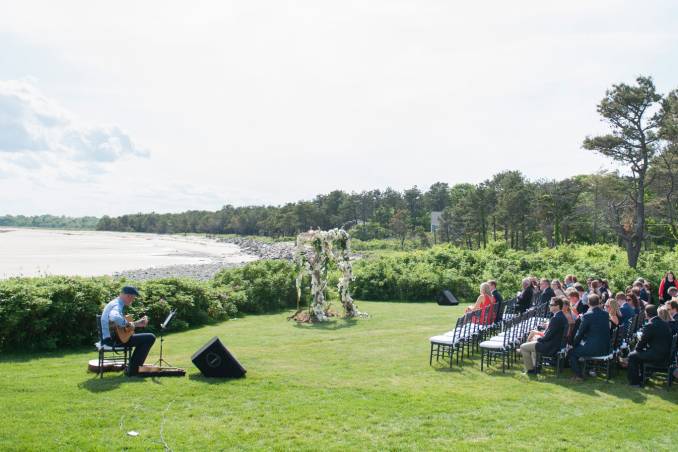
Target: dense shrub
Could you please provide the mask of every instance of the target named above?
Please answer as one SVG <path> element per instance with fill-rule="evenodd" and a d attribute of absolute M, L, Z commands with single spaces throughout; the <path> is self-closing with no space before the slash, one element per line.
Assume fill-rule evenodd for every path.
<path fill-rule="evenodd" d="M 38 349 L 47 349 L 90 342 L 96 336 L 95 317 L 101 310 L 102 305 L 111 299 L 116 290 L 110 280 L 102 278 L 93 279 L 58 277 L 44 278 L 14 278 L 0 282 L 0 349 L 5 350 Z"/>
<path fill-rule="evenodd" d="M 105 304 L 116 296 L 123 283 L 106 277 L 86 278 L 51 276 L 42 278 L 16 278 L 0 281 L 0 350 L 48 350 L 60 347 L 90 344 L 96 341 L 97 329 L 95 320 Z M 178 308 L 177 317 L 172 329 L 179 329 L 203 324 L 209 321 L 226 319 L 237 312 L 234 302 L 230 300 L 228 290 L 215 288 L 207 284 L 194 281 L 174 278 L 138 283 L 142 294 L 128 310 L 135 318 L 147 313 L 150 320 L 148 331 L 156 331 L 157 327 L 172 308 Z"/>
<path fill-rule="evenodd" d="M 563 279 L 566 274 L 574 274 L 581 278 L 592 276 L 608 279 L 612 290 L 622 290 L 639 276 L 646 278 L 656 287 L 664 272 L 675 267 L 678 262 L 678 248 L 665 252 L 644 252 L 636 271 L 628 267 L 625 250 L 611 245 L 572 245 L 532 252 L 512 250 L 500 241 L 480 250 L 461 249 L 450 245 L 437 246 L 430 249 L 361 260 L 355 263 L 353 293 L 358 298 L 381 300 L 432 300 L 442 288 L 450 288 L 457 297 L 465 301 L 473 301 L 477 295 L 479 283 L 491 279 L 497 279 L 501 292 L 510 296 L 519 290 L 521 279 L 529 275 Z"/>
<path fill-rule="evenodd" d="M 296 277 L 295 265 L 289 262 L 280 260 L 264 260 L 251 263 L 243 267 L 223 270 L 213 278 L 212 284 L 216 289 L 230 293 L 239 311 L 250 313 L 260 313 L 273 311 L 296 306 L 297 295 L 295 283 Z"/>
<path fill-rule="evenodd" d="M 441 288 L 450 288 L 461 301 L 474 301 L 480 282 L 492 278 L 497 280 L 501 291 L 509 297 L 519 289 L 521 278 L 530 275 L 561 279 L 570 272 L 581 278 L 596 276 L 608 279 L 613 290 L 621 290 L 640 275 L 656 286 L 666 270 L 674 270 L 678 259 L 678 247 L 672 251 L 643 253 L 637 271 L 628 267 L 625 252 L 620 248 L 609 245 L 583 245 L 563 246 L 534 253 L 512 250 L 502 243 L 494 243 L 483 250 L 465 250 L 447 244 L 426 250 L 399 253 L 359 260 L 354 265 L 355 280 L 351 289 L 355 298 L 373 300 L 433 300 Z M 0 281 L 0 350 L 47 350 L 59 347 L 91 344 L 96 338 L 95 318 L 105 303 L 115 297 L 124 281 L 116 281 L 108 277 L 82 278 L 52 276 L 40 278 L 13 278 Z M 173 307 L 179 311 L 172 329 L 180 329 L 229 318 L 238 312 L 257 313 L 276 311 L 296 306 L 295 265 L 285 261 L 257 261 L 240 268 L 223 270 L 209 282 L 173 278 L 137 283 L 142 295 L 128 310 L 135 318 L 145 314 L 150 318 L 150 332 L 154 330 Z M 336 298 L 337 271 L 329 273 L 328 299 Z M 309 302 L 309 281 L 305 280 L 302 305 L 307 306 Z"/>

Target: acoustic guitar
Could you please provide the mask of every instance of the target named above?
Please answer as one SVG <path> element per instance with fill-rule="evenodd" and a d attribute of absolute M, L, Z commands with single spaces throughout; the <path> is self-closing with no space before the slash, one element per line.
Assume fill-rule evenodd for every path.
<path fill-rule="evenodd" d="M 134 322 L 131 315 L 125 315 L 125 318 L 129 324 L 128 326 L 122 327 L 118 325 L 113 322 L 109 322 L 109 329 L 115 336 L 116 342 L 124 344 L 128 342 L 130 338 L 134 333 L 136 327 L 148 320 L 146 316 Z"/>

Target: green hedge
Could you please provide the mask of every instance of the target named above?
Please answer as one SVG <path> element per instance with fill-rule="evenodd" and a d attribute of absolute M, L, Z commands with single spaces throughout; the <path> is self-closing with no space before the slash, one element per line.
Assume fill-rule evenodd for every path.
<path fill-rule="evenodd" d="M 51 350 L 62 347 L 92 344 L 96 339 L 96 315 L 101 313 L 104 305 L 116 296 L 125 281 L 116 281 L 108 277 L 88 278 L 52 276 L 37 278 L 13 278 L 0 281 L 0 350 Z M 145 331 L 156 332 L 159 325 L 173 307 L 178 310 L 171 330 L 179 330 L 233 317 L 239 312 L 256 313 L 276 311 L 296 306 L 295 270 L 293 264 L 285 261 L 258 261 L 241 268 L 223 270 L 208 282 L 172 278 L 136 283 L 129 281 L 140 289 L 141 295 L 126 312 L 137 318 L 147 314 L 151 323 Z M 308 290 L 304 290 L 304 303 L 308 304 Z"/>
<path fill-rule="evenodd" d="M 628 266 L 625 251 L 619 247 L 608 245 L 572 245 L 532 252 L 511 250 L 502 242 L 492 244 L 483 250 L 467 250 L 448 245 L 437 246 L 427 250 L 415 251 L 401 255 L 377 257 L 358 261 L 354 266 L 355 280 L 351 290 L 356 298 L 376 300 L 433 300 L 442 288 L 449 288 L 462 301 L 473 301 L 477 295 L 480 282 L 490 279 L 497 280 L 501 292 L 509 296 L 520 289 L 522 278 L 529 275 L 563 279 L 566 274 L 573 274 L 583 279 L 589 276 L 597 276 L 608 280 L 613 290 L 622 290 L 640 276 L 649 280 L 656 288 L 665 272 L 675 268 L 678 258 L 678 247 L 672 251 L 642 253 L 637 272 Z"/>
<path fill-rule="evenodd" d="M 97 340 L 96 315 L 101 313 L 103 306 L 117 295 L 123 283 L 107 277 L 89 278 L 51 276 L 40 278 L 16 278 L 0 281 L 0 350 L 9 351 L 34 350 L 50 350 L 62 347 L 91 344 Z M 147 314 L 150 321 L 148 331 L 153 332 L 173 307 L 179 311 L 173 329 L 182 329 L 224 319 L 236 314 L 237 309 L 228 288 L 217 288 L 207 284 L 190 280 L 172 278 L 138 283 L 142 294 L 127 311 L 135 317 Z"/>
<path fill-rule="evenodd" d="M 296 278 L 295 265 L 289 262 L 280 260 L 264 260 L 251 263 L 243 267 L 223 270 L 214 277 L 211 283 L 214 287 L 231 294 L 238 310 L 247 313 L 261 313 L 279 310 L 296 306 L 297 295 L 295 282 Z M 304 293 L 306 302 L 308 297 L 306 291 Z"/>
<path fill-rule="evenodd" d="M 483 250 L 467 250 L 445 245 L 424 250 L 359 260 L 354 265 L 355 280 L 351 288 L 355 298 L 374 300 L 433 300 L 442 288 L 450 288 L 461 301 L 474 301 L 480 282 L 492 278 L 497 280 L 501 291 L 507 297 L 519 290 L 521 278 L 528 275 L 560 279 L 571 272 L 581 278 L 596 276 L 608 279 L 613 290 L 621 290 L 640 275 L 657 285 L 666 270 L 674 270 L 678 259 L 678 247 L 670 252 L 643 252 L 637 272 L 628 267 L 624 251 L 618 247 L 606 245 L 584 246 L 563 246 L 534 253 L 512 250 L 501 243 L 496 243 Z M 116 281 L 109 277 L 87 278 L 53 276 L 37 278 L 14 278 L 0 281 L 0 350 L 48 350 L 61 347 L 91 344 L 96 340 L 95 316 L 101 312 L 105 303 L 115 297 L 124 281 Z M 142 295 L 129 309 L 133 316 L 149 315 L 152 332 L 173 307 L 179 311 L 172 329 L 181 329 L 230 318 L 239 312 L 258 313 L 278 311 L 296 306 L 295 265 L 285 261 L 257 261 L 240 268 L 223 270 L 208 282 L 172 278 L 138 283 Z M 337 271 L 329 274 L 328 299 L 336 298 Z M 303 305 L 308 306 L 310 296 L 307 279 L 304 284 Z"/>

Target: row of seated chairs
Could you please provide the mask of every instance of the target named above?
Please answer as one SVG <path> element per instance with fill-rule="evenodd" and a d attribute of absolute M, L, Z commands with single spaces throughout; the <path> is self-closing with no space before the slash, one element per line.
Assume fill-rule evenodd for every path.
<path fill-rule="evenodd" d="M 487 365 L 501 358 L 503 372 L 517 361 L 520 345 L 526 341 L 530 332 L 548 320 L 548 303 L 537 304 L 521 314 L 515 312 L 516 299 L 513 299 L 478 310 L 469 312 L 458 318 L 454 329 L 442 335 L 430 337 L 430 366 L 435 356 L 436 361 L 449 359 L 450 368 L 455 361 L 458 365 L 463 365 L 464 356 L 479 351 L 481 356 L 481 371 Z M 584 374 L 592 371 L 605 375 L 608 380 L 613 376 L 620 359 L 627 356 L 634 349 L 639 339 L 644 320 L 644 314 L 642 311 L 626 324 L 612 329 L 610 333 L 610 346 L 607 353 L 600 356 L 582 358 Z M 659 375 L 665 377 L 668 387 L 672 385 L 672 372 L 678 365 L 676 353 L 678 348 L 678 334 L 673 339 L 672 348 L 667 362 L 653 365 L 646 363 L 643 372 L 645 383 L 651 375 Z M 538 355 L 538 364 L 542 369 L 553 368 L 556 376 L 559 376 L 570 348 L 567 333 L 562 339 L 561 347 L 553 356 Z"/>
<path fill-rule="evenodd" d="M 464 355 L 469 356 L 473 352 L 478 351 L 479 343 L 500 330 L 504 318 L 513 318 L 515 307 L 515 299 L 491 305 L 481 309 L 470 311 L 458 318 L 453 329 L 443 334 L 430 338 L 430 365 L 435 357 L 437 362 L 441 359 L 449 359 L 449 364 L 451 368 L 456 361 L 457 365 L 463 365 Z"/>
<path fill-rule="evenodd" d="M 488 365 L 499 357 L 502 359 L 502 372 L 505 372 L 506 368 L 511 366 L 516 361 L 518 352 L 520 345 L 526 341 L 529 333 L 547 320 L 546 316 L 548 304 L 543 303 L 533 307 L 522 313 L 512 316 L 503 322 L 502 331 L 479 344 L 479 348 L 481 353 L 481 370 L 484 370 L 484 365 L 486 360 Z"/>

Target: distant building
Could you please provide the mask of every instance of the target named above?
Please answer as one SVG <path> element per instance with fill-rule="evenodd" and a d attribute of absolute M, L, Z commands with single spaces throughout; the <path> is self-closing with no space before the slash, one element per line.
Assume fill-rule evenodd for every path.
<path fill-rule="evenodd" d="M 441 219 L 442 213 L 441 211 L 435 211 L 431 212 L 431 233 L 435 233 L 440 226 Z"/>

